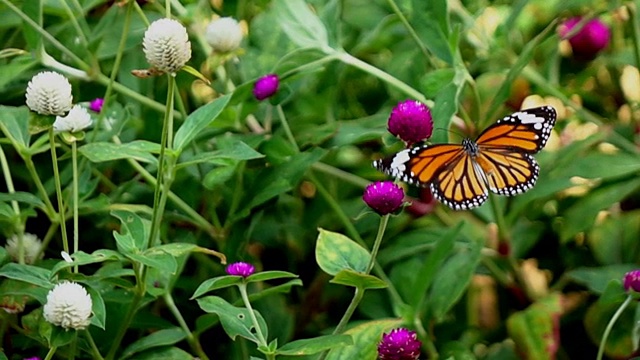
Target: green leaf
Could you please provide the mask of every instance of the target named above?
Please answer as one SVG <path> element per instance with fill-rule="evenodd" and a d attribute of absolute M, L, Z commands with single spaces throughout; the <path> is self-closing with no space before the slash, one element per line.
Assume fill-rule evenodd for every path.
<path fill-rule="evenodd" d="M 380 341 L 384 333 L 401 325 L 403 321 L 396 319 L 384 319 L 365 322 L 346 331 L 343 335 L 349 335 L 353 340 L 353 345 L 346 346 L 342 346 L 338 348 L 332 348 L 325 360 L 340 360 L 363 359 L 377 359 L 377 345 Z"/>
<path fill-rule="evenodd" d="M 460 299 L 466 290 L 470 281 L 481 258 L 481 246 L 473 242 L 469 247 L 460 251 L 447 260 L 438 273 L 434 281 L 430 290 L 428 303 L 432 314 L 436 321 L 442 321 L 447 313 Z"/>
<path fill-rule="evenodd" d="M 55 276 L 60 270 L 72 267 L 78 265 L 78 266 L 95 263 L 98 263 L 106 261 L 123 261 L 124 257 L 116 251 L 105 249 L 95 250 L 92 254 L 88 254 L 82 251 L 79 251 L 73 254 L 72 257 L 74 261 L 70 263 L 63 261 L 58 262 L 51 270 L 51 277 Z"/>
<path fill-rule="evenodd" d="M 275 0 L 273 4 L 278 23 L 293 43 L 302 48 L 318 48 L 326 52 L 330 52 L 327 30 L 319 18 L 311 11 L 310 6 L 303 0 Z"/>
<path fill-rule="evenodd" d="M 144 220 L 136 214 L 132 212 L 120 210 L 115 210 L 110 213 L 121 221 L 121 233 L 114 231 L 113 234 L 118 246 L 118 250 L 123 253 L 130 253 L 134 251 L 139 251 L 145 248 L 149 235 L 150 222 L 148 220 Z"/>
<path fill-rule="evenodd" d="M 49 346 L 52 347 L 60 347 L 68 344 L 72 342 L 76 338 L 77 334 L 77 330 L 68 330 L 61 327 L 51 325 L 51 332 Z"/>
<path fill-rule="evenodd" d="M 92 162 L 96 163 L 124 159 L 133 159 L 138 161 L 152 164 L 156 164 L 157 160 L 151 153 L 158 153 L 160 148 L 158 144 L 142 140 L 138 140 L 123 144 L 118 144 L 103 142 L 88 143 L 78 148 L 79 152 Z"/>
<path fill-rule="evenodd" d="M 229 275 L 224 275 L 226 276 L 222 276 L 209 279 L 201 283 L 192 296 L 191 299 L 198 297 L 210 291 L 224 288 L 232 286 L 239 284 L 243 281 L 242 277 Z"/>
<path fill-rule="evenodd" d="M 282 271 L 264 271 L 262 272 L 256 273 L 249 276 L 246 280 L 248 282 L 258 282 L 271 280 L 276 279 L 292 278 L 296 278 L 299 276 L 290 272 Z"/>
<path fill-rule="evenodd" d="M 32 1 L 25 1 L 22 6 L 23 13 L 37 24 L 42 27 L 43 23 L 43 0 L 34 0 Z M 39 51 L 42 45 L 43 37 L 35 28 L 23 21 L 22 31 L 29 48 L 33 53 Z"/>
<path fill-rule="evenodd" d="M 355 287 L 361 289 L 378 289 L 385 288 L 389 285 L 382 280 L 374 276 L 360 273 L 349 269 L 345 269 L 338 272 L 330 282 L 332 283 Z"/>
<path fill-rule="evenodd" d="M 10 140 L 13 145 L 19 152 L 23 151 L 29 147 L 30 136 L 28 128 L 29 120 L 29 111 L 26 106 L 18 107 L 9 107 L 0 105 L 0 128 L 6 137 Z"/>
<path fill-rule="evenodd" d="M 144 264 L 150 267 L 155 268 L 163 272 L 170 274 L 175 274 L 177 267 L 177 263 L 175 257 L 155 247 L 145 250 L 142 254 L 134 253 L 126 254 L 126 256 L 134 261 Z"/>
<path fill-rule="evenodd" d="M 0 201 L 5 202 L 15 201 L 34 206 L 40 207 L 44 207 L 44 204 L 42 200 L 36 196 L 30 193 L 17 191 L 13 193 L 0 193 Z"/>
<path fill-rule="evenodd" d="M 93 315 L 91 318 L 91 324 L 100 328 L 104 330 L 106 325 L 106 309 L 104 301 L 100 292 L 86 285 L 85 288 L 89 294 L 92 300 L 92 311 Z"/>
<path fill-rule="evenodd" d="M 371 257 L 368 251 L 349 238 L 342 234 L 320 229 L 315 250 L 316 260 L 321 269 L 328 274 L 334 276 L 343 270 L 351 270 L 364 273 Z"/>
<path fill-rule="evenodd" d="M 188 159 L 178 164 L 177 168 L 184 167 L 201 163 L 209 163 L 218 164 L 220 159 L 245 160 L 250 160 L 264 157 L 264 155 L 256 151 L 242 141 L 235 141 L 228 147 L 214 151 L 201 153 Z"/>
<path fill-rule="evenodd" d="M 21 281 L 38 286 L 42 288 L 51 289 L 53 286 L 49 279 L 51 274 L 50 270 L 31 265 L 12 263 L 6 263 L 0 270 L 0 277 L 4 277 Z"/>
<path fill-rule="evenodd" d="M 415 29 L 421 41 L 429 51 L 442 60 L 453 65 L 453 55 L 449 43 L 449 14 L 447 4 L 447 0 L 436 0 L 430 1 L 416 0 L 412 0 L 411 4 L 413 9 L 410 19 L 410 23 Z"/>
<path fill-rule="evenodd" d="M 633 264 L 616 264 L 612 265 L 599 267 L 582 267 L 569 271 L 564 274 L 567 278 L 584 285 L 597 294 L 602 294 L 612 279 L 622 279 L 627 272 L 637 269 L 637 265 Z"/>
<path fill-rule="evenodd" d="M 554 294 L 538 301 L 523 311 L 516 313 L 508 318 L 507 323 L 508 332 L 511 338 L 516 344 L 521 353 L 527 354 L 527 359 L 536 360 L 554 359 L 559 345 L 559 324 L 557 319 L 560 317 L 562 310 L 560 303 L 560 295 Z"/>
<path fill-rule="evenodd" d="M 174 149 L 181 153 L 186 146 L 187 146 L 212 122 L 217 118 L 224 109 L 231 98 L 231 95 L 225 95 L 204 106 L 201 107 L 189 115 L 180 128 L 176 131 L 174 141 Z"/>
<path fill-rule="evenodd" d="M 155 348 L 136 355 L 135 360 L 172 360 L 193 359 L 193 355 L 179 348 L 175 347 L 171 347 L 169 348 Z"/>
<path fill-rule="evenodd" d="M 185 331 L 178 327 L 174 327 L 176 328 L 162 329 L 154 332 L 130 344 L 123 352 L 120 358 L 128 358 L 135 354 L 155 347 L 173 345 L 185 339 L 186 337 Z"/>
<path fill-rule="evenodd" d="M 439 91 L 434 99 L 434 106 L 432 110 L 432 114 L 434 121 L 434 129 L 449 129 L 453 117 L 458 110 L 459 99 L 465 83 L 465 79 L 468 77 L 468 73 L 459 53 L 455 53 L 454 76 L 451 82 Z M 441 143 L 448 142 L 448 133 L 445 131 L 435 131 L 430 141 L 437 143 Z"/>
<path fill-rule="evenodd" d="M 345 335 L 327 335 L 314 338 L 297 340 L 286 344 L 277 350 L 276 354 L 280 355 L 297 356 L 315 354 L 325 350 L 333 349 L 348 345 L 352 345 L 353 343 L 351 336 Z"/>
<path fill-rule="evenodd" d="M 248 309 L 235 307 L 219 297 L 213 296 L 197 299 L 198 304 L 203 311 L 217 314 L 224 329 L 228 336 L 234 341 L 237 335 L 259 344 L 259 340 L 251 329 L 254 328 Z M 260 313 L 254 310 L 254 313 L 258 320 L 259 325 L 263 335 L 268 339 L 267 327 L 266 323 Z"/>

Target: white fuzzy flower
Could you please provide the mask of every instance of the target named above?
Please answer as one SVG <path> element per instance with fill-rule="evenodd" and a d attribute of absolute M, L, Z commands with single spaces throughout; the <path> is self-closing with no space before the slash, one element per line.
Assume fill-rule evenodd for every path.
<path fill-rule="evenodd" d="M 70 110 L 72 103 L 71 85 L 66 77 L 56 72 L 47 71 L 39 73 L 32 78 L 28 84 L 26 92 L 26 103 L 29 109 L 43 115 L 63 115 Z"/>
<path fill-rule="evenodd" d="M 149 27 L 145 33 L 143 40 L 143 46 L 145 55 L 148 62 L 157 69 L 169 73 L 174 73 L 184 66 L 191 56 L 191 44 L 189 41 L 186 28 L 176 20 L 164 18 L 154 21 Z"/>
<path fill-rule="evenodd" d="M 45 320 L 55 325 L 60 326 L 66 329 L 85 329 L 90 323 L 90 319 L 92 308 L 92 300 L 85 288 L 75 282 L 63 281 L 50 290 L 47 296 L 47 301 L 43 309 L 43 313 Z"/>
<path fill-rule="evenodd" d="M 42 243 L 37 236 L 29 233 L 24 233 L 22 237 L 23 242 L 24 256 L 24 260 L 26 264 L 32 264 L 36 261 L 42 247 Z M 19 259 L 19 239 L 18 235 L 13 235 L 11 238 L 7 239 L 7 244 L 6 242 L 5 248 L 8 254 L 16 261 Z M 40 257 L 43 255 L 41 253 Z"/>
<path fill-rule="evenodd" d="M 242 29 L 236 20 L 230 17 L 225 17 L 216 19 L 210 22 L 206 29 L 205 38 L 215 51 L 223 53 L 235 50 L 239 47 L 243 37 L 243 33 Z"/>
<path fill-rule="evenodd" d="M 83 107 L 79 105 L 75 105 L 69 112 L 67 116 L 63 117 L 57 116 L 53 126 L 55 132 L 62 132 L 64 131 L 75 132 L 83 130 L 91 125 L 92 121 L 90 116 L 87 110 Z"/>

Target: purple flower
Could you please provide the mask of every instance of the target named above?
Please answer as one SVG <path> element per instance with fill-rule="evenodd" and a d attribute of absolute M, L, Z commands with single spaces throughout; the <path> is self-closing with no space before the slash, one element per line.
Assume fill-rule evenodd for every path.
<path fill-rule="evenodd" d="M 624 276 L 623 282 L 624 286 L 624 289 L 627 291 L 632 290 L 636 292 L 640 292 L 640 270 L 632 270 L 634 271 L 627 272 Z"/>
<path fill-rule="evenodd" d="M 382 182 L 376 182 L 368 185 L 365 189 L 363 196 L 363 200 L 368 206 L 379 214 L 384 215 L 395 212 L 397 210 L 402 206 L 404 198 L 404 191 L 397 185 L 390 181 L 386 181 Z"/>
<path fill-rule="evenodd" d="M 279 77 L 275 74 L 268 74 L 258 79 L 254 85 L 253 92 L 254 95 L 257 100 L 261 101 L 272 96 L 277 92 L 279 85 Z"/>
<path fill-rule="evenodd" d="M 255 267 L 249 263 L 243 262 L 236 262 L 227 266 L 225 270 L 227 274 L 237 276 L 247 277 L 254 273 Z"/>
<path fill-rule="evenodd" d="M 404 328 L 392 329 L 388 334 L 384 334 L 381 341 L 378 345 L 378 355 L 380 360 L 417 360 L 420 355 L 420 349 L 421 343 L 417 338 L 416 333 Z"/>
<path fill-rule="evenodd" d="M 609 43 L 610 37 L 610 31 L 606 24 L 596 18 L 585 23 L 583 27 L 578 32 L 568 39 L 575 57 L 579 59 L 590 60 L 594 58 L 602 49 L 606 48 Z M 559 31 L 560 35 L 564 38 L 582 19 L 581 17 L 575 17 L 567 20 L 560 26 Z"/>
<path fill-rule="evenodd" d="M 431 136 L 433 129 L 433 122 L 431 112 L 427 106 L 416 100 L 407 100 L 398 103 L 391 113 L 388 122 L 388 129 L 390 133 L 404 141 L 410 145 L 425 140 Z"/>
<path fill-rule="evenodd" d="M 41 358 L 36 356 L 34 357 L 25 358 L 24 360 L 41 360 Z"/>
<path fill-rule="evenodd" d="M 102 98 L 96 98 L 89 103 L 89 109 L 93 111 L 99 113 L 99 111 L 100 113 L 104 103 L 104 99 Z"/>

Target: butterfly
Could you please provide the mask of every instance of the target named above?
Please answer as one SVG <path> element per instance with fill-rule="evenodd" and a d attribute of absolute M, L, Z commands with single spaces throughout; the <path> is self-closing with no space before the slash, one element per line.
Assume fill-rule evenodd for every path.
<path fill-rule="evenodd" d="M 539 166 L 532 155 L 538 153 L 546 144 L 549 138 L 557 117 L 556 111 L 551 105 L 519 111 L 505 117 L 486 128 L 474 141 L 468 138 L 464 139 L 461 144 L 426 144 L 401 151 L 389 158 L 374 161 L 374 167 L 390 176 L 411 184 L 425 187 L 429 186 L 435 198 L 454 210 L 467 210 L 480 206 L 487 200 L 489 191 L 501 195 L 512 196 L 527 191 L 535 185 L 539 172 Z"/>

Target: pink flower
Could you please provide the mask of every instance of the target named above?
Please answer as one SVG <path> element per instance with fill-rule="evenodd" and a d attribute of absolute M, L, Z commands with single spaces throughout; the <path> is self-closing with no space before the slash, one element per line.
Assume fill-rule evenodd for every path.
<path fill-rule="evenodd" d="M 254 273 L 255 267 L 249 263 L 243 262 L 236 262 L 227 266 L 226 270 L 225 270 L 227 274 L 237 276 L 247 277 Z"/>
<path fill-rule="evenodd" d="M 254 95 L 257 100 L 261 101 L 268 98 L 272 96 L 277 92 L 279 85 L 279 77 L 275 74 L 268 74 L 258 79 L 254 85 L 253 92 Z"/>
<path fill-rule="evenodd" d="M 610 39 L 610 31 L 606 24 L 597 18 L 594 18 L 585 23 L 583 27 L 575 34 L 568 39 L 571 45 L 574 56 L 579 59 L 590 60 L 594 58 L 602 50 L 608 46 Z M 567 20 L 560 26 L 559 33 L 564 39 L 582 19 L 581 17 L 575 17 Z"/>
<path fill-rule="evenodd" d="M 433 121 L 430 109 L 425 105 L 418 101 L 412 100 L 407 100 L 397 104 L 392 111 L 388 120 L 388 128 L 389 132 L 404 141 L 409 145 L 415 143 L 428 139 L 431 135 L 433 130 Z"/>
<path fill-rule="evenodd" d="M 372 209 L 381 215 L 386 215 L 395 212 L 402 206 L 404 198 L 404 191 L 397 185 L 390 181 L 385 181 L 383 182 L 376 182 L 368 185 L 365 189 L 363 196 L 363 201 Z"/>
<path fill-rule="evenodd" d="M 382 339 L 378 346 L 378 354 L 380 360 L 417 360 L 420 355 L 420 349 L 421 343 L 417 338 L 416 333 L 404 328 L 392 329 L 389 333 L 383 335 Z"/>

